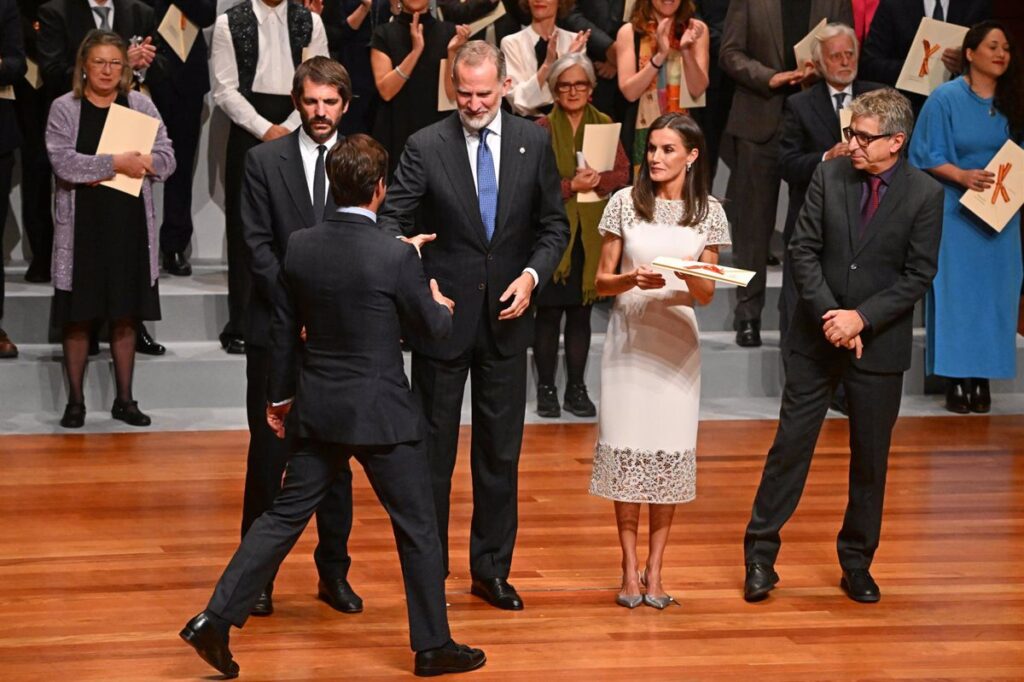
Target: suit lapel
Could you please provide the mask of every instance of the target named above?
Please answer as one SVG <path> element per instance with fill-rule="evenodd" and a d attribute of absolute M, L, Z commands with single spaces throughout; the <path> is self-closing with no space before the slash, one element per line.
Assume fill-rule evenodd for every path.
<path fill-rule="evenodd" d="M 499 114 L 503 117 L 502 123 L 501 148 L 501 166 L 499 170 L 499 185 L 498 208 L 494 234 L 492 238 L 492 243 L 498 238 L 516 200 L 516 189 L 521 163 L 519 157 L 528 154 L 536 153 L 540 150 L 528 150 L 517 142 L 513 136 L 511 116 L 503 111 Z"/>
<path fill-rule="evenodd" d="M 851 253 L 855 253 L 859 250 L 860 234 L 860 206 L 862 190 L 861 175 L 851 164 L 845 185 L 845 194 L 848 224 L 848 235 Z"/>
<path fill-rule="evenodd" d="M 440 157 L 446 173 L 450 179 L 452 188 L 460 203 L 467 219 L 466 223 L 484 246 L 486 246 L 486 232 L 481 219 L 476 189 L 469 161 L 462 125 L 456 113 L 447 118 L 448 124 L 439 130 L 442 141 Z"/>
<path fill-rule="evenodd" d="M 872 220 L 865 228 L 864 236 L 859 241 L 854 251 L 854 257 L 870 242 L 879 231 L 879 227 L 886 222 L 899 202 L 898 198 L 903 191 L 903 186 L 907 172 L 907 160 L 903 159 L 900 166 L 893 175 L 891 184 L 887 189 Z"/>
<path fill-rule="evenodd" d="M 87 2 L 83 3 L 78 2 L 69 4 L 70 9 L 69 24 L 73 35 L 82 37 L 77 41 L 80 42 L 89 31 L 96 28 L 93 12 Z M 115 23 L 118 19 L 118 13 L 115 11 Z"/>
<path fill-rule="evenodd" d="M 786 62 L 785 55 L 784 36 L 782 22 L 782 11 L 781 0 L 759 0 L 762 3 L 764 15 L 768 18 L 770 31 L 774 43 L 776 48 L 778 59 L 778 63 L 783 66 Z"/>
<path fill-rule="evenodd" d="M 281 162 L 279 169 L 286 188 L 298 212 L 302 217 L 305 228 L 320 222 L 323 218 L 314 216 L 312 204 L 305 177 L 305 173 L 299 149 L 298 131 L 291 134 L 287 150 L 281 154 Z"/>
<path fill-rule="evenodd" d="M 811 100 L 813 109 L 823 125 L 829 132 L 830 138 L 836 143 L 840 142 L 839 135 L 839 119 L 834 107 L 834 101 L 830 96 L 828 88 L 824 81 L 821 81 L 815 85 Z"/>

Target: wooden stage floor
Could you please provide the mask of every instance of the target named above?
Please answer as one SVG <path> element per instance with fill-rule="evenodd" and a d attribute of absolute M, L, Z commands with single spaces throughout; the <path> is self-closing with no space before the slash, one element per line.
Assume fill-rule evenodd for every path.
<path fill-rule="evenodd" d="M 522 613 L 499 612 L 469 595 L 466 571 L 470 495 L 466 457 L 460 460 L 453 507 L 453 576 L 448 583 L 452 630 L 458 640 L 486 648 L 490 662 L 465 680 L 677 680 L 1024 679 L 1024 419 L 1019 417 L 905 418 L 898 425 L 891 457 L 882 545 L 873 570 L 884 595 L 877 605 L 856 605 L 841 594 L 834 542 L 846 497 L 846 422 L 832 419 L 825 427 L 802 505 L 784 533 L 779 587 L 766 602 L 750 605 L 741 600 L 743 530 L 774 422 L 703 422 L 699 447 L 698 500 L 678 510 L 666 565 L 665 586 L 682 604 L 661 613 L 645 606 L 632 611 L 615 606 L 619 558 L 611 503 L 587 495 L 594 425 L 528 426 L 521 465 L 520 531 L 512 579 L 527 603 Z M 246 442 L 244 432 L 142 433 L 126 435 L 0 437 L 0 614 L 0 680 L 209 680 L 213 671 L 176 637 L 181 625 L 203 606 L 237 542 Z M 374 680 L 411 678 L 412 662 L 397 560 L 388 522 L 358 470 L 351 581 L 367 602 L 363 615 L 339 615 L 315 599 L 314 534 L 308 530 L 280 571 L 275 594 L 277 613 L 233 633 L 232 646 L 244 680 Z"/>

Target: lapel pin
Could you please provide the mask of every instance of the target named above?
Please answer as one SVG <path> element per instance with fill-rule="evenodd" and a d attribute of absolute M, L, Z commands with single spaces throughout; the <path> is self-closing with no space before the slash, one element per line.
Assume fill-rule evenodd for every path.
<path fill-rule="evenodd" d="M 519 149 L 519 153 L 521 154 L 525 154 L 525 150 L 526 151 L 524 147 L 520 147 Z"/>

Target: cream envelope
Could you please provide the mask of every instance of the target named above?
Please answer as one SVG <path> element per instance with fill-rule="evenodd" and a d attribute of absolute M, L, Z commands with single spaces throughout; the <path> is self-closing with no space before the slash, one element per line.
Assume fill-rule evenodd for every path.
<path fill-rule="evenodd" d="M 627 23 L 630 22 L 634 7 L 635 7 L 636 0 L 625 0 L 622 21 Z"/>
<path fill-rule="evenodd" d="M 448 97 L 445 87 L 445 80 L 450 78 L 450 73 L 448 69 L 448 59 L 442 59 L 440 63 L 440 68 L 438 85 L 437 106 L 438 111 L 449 111 L 457 109 L 457 103 Z"/>
<path fill-rule="evenodd" d="M 826 26 L 828 22 L 827 18 L 823 18 L 810 32 L 793 47 L 796 60 L 796 66 L 797 70 L 803 69 L 805 63 L 812 60 L 812 49 L 814 44 L 817 39 L 817 34 Z"/>
<path fill-rule="evenodd" d="M 1024 150 L 1012 141 L 1008 140 L 985 168 L 995 175 L 995 184 L 983 191 L 968 190 L 961 196 L 960 203 L 998 232 L 1002 231 L 1006 225 L 1024 204 Z"/>
<path fill-rule="evenodd" d="M 198 26 L 189 20 L 176 5 L 171 4 L 168 9 L 158 29 L 158 33 L 162 36 L 169 46 L 178 56 L 182 61 L 186 60 L 197 38 L 199 31 Z"/>
<path fill-rule="evenodd" d="M 32 88 L 37 90 L 41 88 L 43 84 L 41 74 L 37 63 L 30 58 L 26 58 L 26 64 L 27 68 L 25 76 L 26 81 L 30 84 Z"/>
<path fill-rule="evenodd" d="M 941 61 L 942 53 L 948 48 L 960 48 L 968 28 L 923 17 L 916 33 L 896 84 L 899 89 L 927 96 L 936 88 L 949 79 L 950 73 Z"/>
<path fill-rule="evenodd" d="M 469 24 L 470 31 L 469 35 L 472 36 L 492 25 L 499 19 L 506 14 L 506 10 L 502 2 L 498 2 L 496 6 L 491 12 L 477 20 Z M 439 9 L 439 10 L 443 19 L 443 9 Z"/>
<path fill-rule="evenodd" d="M 117 104 L 112 104 L 109 111 L 96 152 L 96 154 L 116 154 L 131 151 L 137 151 L 143 154 L 149 154 L 155 142 L 160 123 L 158 119 Z M 105 186 L 124 192 L 133 196 L 139 196 L 144 178 L 133 178 L 118 173 L 113 179 L 100 183 Z"/>
<path fill-rule="evenodd" d="M 846 128 L 850 126 L 852 121 L 852 112 L 849 108 L 845 107 L 839 110 L 840 130 L 840 140 L 845 142 L 845 136 L 843 132 Z"/>
<path fill-rule="evenodd" d="M 702 108 L 706 106 L 706 91 L 697 98 L 695 100 L 691 95 L 687 87 L 685 70 L 682 67 L 682 54 L 679 58 L 680 78 L 680 86 L 679 103 L 680 107 L 689 110 L 689 109 Z"/>
<path fill-rule="evenodd" d="M 672 257 L 661 256 L 654 259 L 651 266 L 656 270 L 662 271 L 667 282 L 670 276 L 673 280 L 677 280 L 672 273 L 678 272 L 688 275 L 743 287 L 747 286 L 756 273 L 752 271 L 720 265 L 714 265 L 697 261 L 688 261 Z"/>
<path fill-rule="evenodd" d="M 590 124 L 585 127 L 582 149 L 582 153 L 588 167 L 599 172 L 611 171 L 614 167 L 621 129 L 621 123 L 611 123 L 609 124 Z M 601 201 L 601 197 L 594 192 L 582 192 L 577 195 L 577 202 L 586 203 Z"/>

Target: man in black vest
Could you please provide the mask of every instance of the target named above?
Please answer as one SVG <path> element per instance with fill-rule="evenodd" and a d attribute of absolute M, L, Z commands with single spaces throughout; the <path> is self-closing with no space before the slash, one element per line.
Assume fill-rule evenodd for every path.
<path fill-rule="evenodd" d="M 210 59 L 213 100 L 231 120 L 225 163 L 225 226 L 228 255 L 229 320 L 220 336 L 221 345 L 228 353 L 245 354 L 243 326 L 251 283 L 243 234 L 240 202 L 246 152 L 260 143 L 287 135 L 299 126 L 300 116 L 293 106 L 290 95 L 294 70 L 305 58 L 328 55 L 327 39 L 320 17 L 301 5 L 281 0 L 245 0 L 217 18 L 213 34 Z"/>

